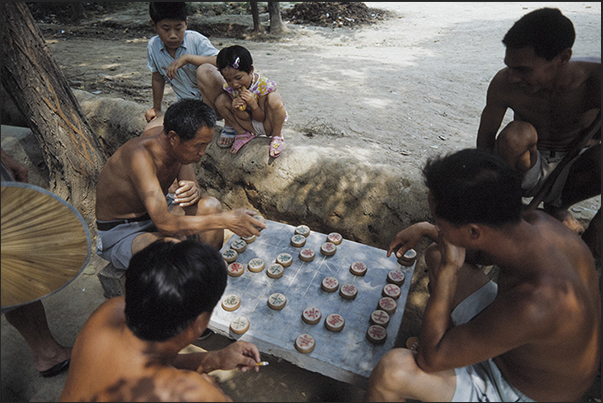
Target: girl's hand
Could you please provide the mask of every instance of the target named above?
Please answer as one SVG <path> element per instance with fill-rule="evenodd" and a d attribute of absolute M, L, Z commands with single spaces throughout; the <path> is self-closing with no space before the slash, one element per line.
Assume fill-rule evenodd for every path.
<path fill-rule="evenodd" d="M 253 93 L 248 90 L 244 87 L 243 86 L 239 93 L 239 98 L 243 100 L 249 109 L 253 109 L 257 108 L 257 103 L 253 94 Z"/>

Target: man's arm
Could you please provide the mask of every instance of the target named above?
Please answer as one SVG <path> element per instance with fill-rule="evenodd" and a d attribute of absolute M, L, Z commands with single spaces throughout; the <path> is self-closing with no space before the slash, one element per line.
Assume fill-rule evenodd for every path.
<path fill-rule="evenodd" d="M 257 372 L 260 368 L 254 364 L 261 361 L 259 350 L 254 344 L 242 341 L 237 341 L 220 350 L 208 352 L 198 352 L 183 354 L 178 354 L 173 364 L 174 368 L 185 369 L 195 371 L 199 373 L 208 373 L 217 370 L 223 370 L 238 369 L 242 372 L 253 369 Z"/>
<path fill-rule="evenodd" d="M 506 79 L 503 76 L 503 70 L 494 77 L 489 86 L 487 93 L 486 105 L 482 112 L 477 135 L 477 148 L 483 148 L 492 152 L 494 149 L 496 136 L 506 113 L 508 106 L 504 99 L 505 91 L 503 86 Z"/>
<path fill-rule="evenodd" d="M 186 207 L 196 204 L 201 198 L 201 190 L 199 185 L 193 168 L 191 164 L 182 165 L 182 166 L 177 177 L 178 187 L 175 191 L 176 198 L 174 202 L 178 203 L 182 207 Z"/>
<path fill-rule="evenodd" d="M 152 74 L 152 84 L 153 104 L 153 108 L 148 109 L 145 114 L 147 122 L 160 115 L 162 107 L 162 101 L 164 93 L 165 85 L 165 80 L 159 71 Z"/>
<path fill-rule="evenodd" d="M 416 358 L 417 365 L 426 372 L 436 372 L 471 365 L 500 355 L 518 347 L 552 335 L 557 331 L 559 322 L 551 300 L 543 295 L 551 293 L 533 291 L 535 286 L 527 284 L 522 285 L 502 296 L 499 296 L 475 318 L 464 324 L 454 326 L 451 319 L 453 300 L 457 285 L 459 270 L 465 258 L 461 248 L 456 247 L 443 240 L 438 240 L 442 254 L 442 260 L 433 285 L 431 294 L 425 308 Z"/>

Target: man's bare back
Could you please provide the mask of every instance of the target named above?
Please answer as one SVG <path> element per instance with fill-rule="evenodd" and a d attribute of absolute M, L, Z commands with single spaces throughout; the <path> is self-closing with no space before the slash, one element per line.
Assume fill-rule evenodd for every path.
<path fill-rule="evenodd" d="M 102 304 L 92 315 L 78 336 L 79 341 L 74 347 L 73 355 L 77 358 L 71 367 L 61 399 L 63 401 L 222 401 L 229 399 L 211 378 L 193 371 L 180 370 L 173 367 L 171 362 L 164 361 L 159 352 L 154 353 L 148 350 L 148 344 L 138 339 L 126 328 L 124 311 L 125 305 L 123 297 L 117 297 Z"/>
<path fill-rule="evenodd" d="M 579 238 L 557 220 L 542 212 L 528 212 L 523 217 L 542 236 L 523 243 L 524 249 L 512 266 L 500 266 L 497 297 L 491 306 L 483 311 L 484 316 L 491 309 L 496 309 L 497 305 L 517 311 L 516 325 L 498 330 L 504 334 L 519 332 L 526 333 L 526 342 L 495 358 L 495 362 L 507 380 L 533 399 L 543 401 L 579 400 L 592 383 L 600 364 L 600 324 L 601 310 L 598 282 L 593 260 L 587 247 Z M 522 319 L 530 325 L 521 330 Z M 531 251 L 544 251 L 548 252 L 531 253 Z"/>

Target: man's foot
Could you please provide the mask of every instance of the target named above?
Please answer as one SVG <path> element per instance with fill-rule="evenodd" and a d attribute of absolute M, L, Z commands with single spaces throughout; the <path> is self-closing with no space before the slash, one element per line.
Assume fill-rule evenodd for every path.
<path fill-rule="evenodd" d="M 53 355 L 54 359 L 40 358 L 34 360 L 34 367 L 39 371 L 40 375 L 46 378 L 49 377 L 53 377 L 65 371 L 69 368 L 71 353 L 71 348 L 61 347 L 60 345 Z"/>
<path fill-rule="evenodd" d="M 40 375 L 45 378 L 48 378 L 53 377 L 68 370 L 70 363 L 70 359 L 68 359 L 64 361 L 59 363 L 48 369 L 43 371 L 39 371 Z"/>
<path fill-rule="evenodd" d="M 557 211 L 552 211 L 548 213 L 563 223 L 567 227 L 579 235 L 583 234 L 585 230 L 578 220 L 573 216 L 569 210 L 559 210 Z"/>
<path fill-rule="evenodd" d="M 230 148 L 235 140 L 236 135 L 236 131 L 232 127 L 228 126 L 224 126 L 224 127 L 221 132 L 221 134 L 218 140 L 217 145 L 221 148 Z"/>

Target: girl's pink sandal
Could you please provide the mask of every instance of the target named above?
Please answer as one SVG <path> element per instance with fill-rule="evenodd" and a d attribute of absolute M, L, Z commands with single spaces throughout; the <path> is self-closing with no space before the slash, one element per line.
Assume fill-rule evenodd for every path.
<path fill-rule="evenodd" d="M 236 154 L 240 149 L 243 146 L 256 137 L 256 135 L 249 132 L 247 132 L 241 135 L 236 135 L 235 140 L 230 150 L 231 154 Z"/>
<path fill-rule="evenodd" d="M 281 154 L 284 149 L 284 138 L 282 137 L 274 136 L 271 141 L 269 151 L 270 149 L 270 156 L 274 158 L 277 158 Z"/>

